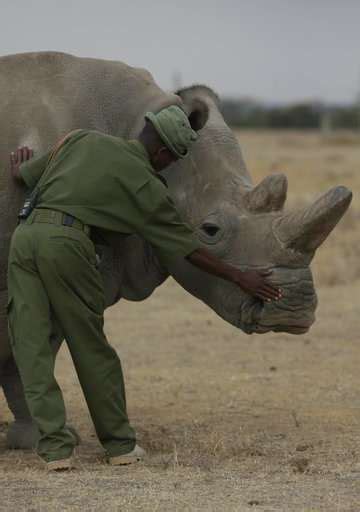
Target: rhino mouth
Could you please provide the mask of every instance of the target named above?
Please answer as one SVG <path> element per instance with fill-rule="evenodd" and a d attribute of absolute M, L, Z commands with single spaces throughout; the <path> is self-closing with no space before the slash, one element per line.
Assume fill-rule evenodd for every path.
<path fill-rule="evenodd" d="M 282 300 L 265 303 L 257 299 L 250 297 L 243 303 L 240 309 L 238 327 L 249 334 L 256 333 L 261 334 L 272 331 L 275 332 L 285 332 L 293 334 L 303 334 L 307 332 L 315 320 L 315 312 L 317 304 L 317 299 L 310 274 L 308 274 L 307 279 L 286 281 L 281 283 L 281 288 L 283 292 Z"/>
<path fill-rule="evenodd" d="M 267 305 L 258 300 L 254 300 L 241 307 L 241 314 L 237 326 L 248 334 L 258 333 L 263 334 L 271 331 L 276 332 L 285 332 L 293 334 L 302 334 L 306 333 L 314 322 L 315 318 L 314 311 L 315 308 L 307 308 L 303 307 L 302 311 L 295 311 L 292 309 L 284 308 L 279 303 Z M 246 321 L 243 320 L 245 315 Z"/>

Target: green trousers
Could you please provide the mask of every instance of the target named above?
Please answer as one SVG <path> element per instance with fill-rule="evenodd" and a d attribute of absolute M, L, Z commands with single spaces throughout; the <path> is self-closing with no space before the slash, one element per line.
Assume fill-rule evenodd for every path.
<path fill-rule="evenodd" d="M 28 407 L 41 435 L 38 445 L 38 454 L 47 462 L 68 457 L 72 453 L 75 443 L 74 437 L 65 426 L 66 416 L 62 393 L 54 377 L 55 360 L 50 344 L 50 338 L 54 322 L 59 325 L 64 335 L 76 369 L 98 437 L 108 456 L 120 455 L 131 451 L 135 445 L 135 435 L 127 416 L 124 383 L 120 361 L 115 351 L 109 344 L 103 332 L 104 294 L 101 276 L 96 267 L 96 257 L 93 243 L 84 232 L 71 227 L 40 222 L 31 222 L 31 218 L 24 224 L 20 224 L 15 231 L 11 243 L 8 268 L 8 290 L 9 294 L 8 311 L 10 341 L 23 384 Z"/>

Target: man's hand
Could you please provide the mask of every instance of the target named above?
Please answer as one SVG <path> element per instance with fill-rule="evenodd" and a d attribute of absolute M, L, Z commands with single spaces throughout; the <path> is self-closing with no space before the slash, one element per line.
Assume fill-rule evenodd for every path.
<path fill-rule="evenodd" d="M 279 300 L 282 296 L 282 291 L 277 287 L 275 287 L 268 282 L 267 277 L 271 276 L 271 271 L 242 271 L 220 260 L 205 249 L 200 248 L 186 257 L 194 265 L 211 274 L 232 282 L 251 295 L 265 301 Z"/>
<path fill-rule="evenodd" d="M 23 181 L 20 173 L 20 168 L 21 164 L 33 157 L 33 150 L 26 146 L 18 148 L 15 152 L 10 153 L 10 170 L 13 177 L 16 181 Z"/>
<path fill-rule="evenodd" d="M 265 279 L 270 276 L 272 272 L 270 271 L 234 271 L 234 277 L 233 282 L 242 288 L 246 292 L 262 300 L 269 302 L 272 300 L 278 300 L 282 297 L 282 293 L 280 289 L 273 286 Z"/>

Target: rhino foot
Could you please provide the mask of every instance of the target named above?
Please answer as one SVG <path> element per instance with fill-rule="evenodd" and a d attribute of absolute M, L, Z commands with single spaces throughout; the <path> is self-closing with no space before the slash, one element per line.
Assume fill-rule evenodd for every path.
<path fill-rule="evenodd" d="M 27 422 L 15 421 L 9 425 L 7 433 L 6 440 L 7 448 L 12 449 L 31 450 L 35 449 L 40 436 L 38 429 L 35 424 L 31 422 Z M 68 429 L 74 437 L 76 445 L 79 445 L 81 443 L 81 439 L 75 428 L 70 425 L 66 425 Z"/>
<path fill-rule="evenodd" d="M 36 445 L 39 438 L 39 433 L 37 427 L 31 422 L 27 422 L 15 421 L 10 424 L 7 432 L 6 441 L 7 447 L 10 449 L 34 449 Z"/>

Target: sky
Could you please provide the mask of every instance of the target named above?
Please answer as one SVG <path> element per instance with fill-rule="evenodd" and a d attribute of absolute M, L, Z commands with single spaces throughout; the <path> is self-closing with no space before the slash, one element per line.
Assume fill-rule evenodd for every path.
<path fill-rule="evenodd" d="M 179 84 L 185 86 L 203 82 L 211 87 L 222 97 L 248 97 L 274 103 L 285 103 L 306 100 L 316 100 L 341 103 L 351 103 L 360 92 L 360 0 L 181 0 L 37 0 L 0 0 L 0 55 L 32 51 L 57 50 L 81 56 L 118 60 L 148 69 L 162 88 L 170 91 Z"/>

